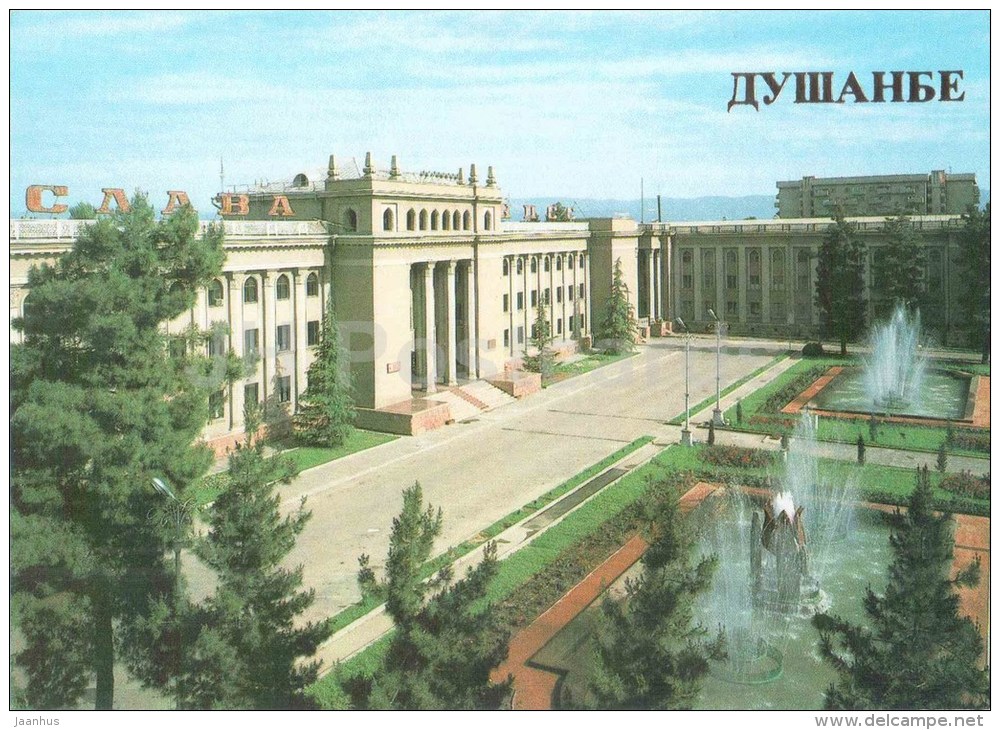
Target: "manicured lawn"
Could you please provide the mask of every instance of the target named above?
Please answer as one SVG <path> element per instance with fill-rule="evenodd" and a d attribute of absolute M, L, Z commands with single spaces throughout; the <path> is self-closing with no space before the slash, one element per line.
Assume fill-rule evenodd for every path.
<path fill-rule="evenodd" d="M 282 456 L 289 458 L 293 461 L 300 472 L 307 469 L 395 440 L 398 436 L 359 429 L 355 429 L 340 447 L 331 448 L 309 447 L 293 447 L 281 452 Z M 228 474 L 224 472 L 202 478 L 188 490 L 187 496 L 193 497 L 198 508 L 203 507 L 216 499 L 225 488 L 228 482 Z"/>
<path fill-rule="evenodd" d="M 551 376 L 542 384 L 546 386 L 573 377 L 578 376 L 599 368 L 633 356 L 638 353 L 625 353 L 614 355 L 599 353 L 589 354 L 585 359 L 570 363 L 556 365 Z"/>
<path fill-rule="evenodd" d="M 778 435 L 793 431 L 796 417 L 780 413 L 779 410 L 827 369 L 837 365 L 859 365 L 858 359 L 833 357 L 811 358 L 804 357 L 772 382 L 742 400 L 743 422 L 736 424 L 736 406 L 728 409 L 725 416 L 733 429 Z M 871 440 L 868 421 L 826 417 L 819 419 L 818 439 L 854 444 L 860 434 L 868 445 L 910 450 L 936 452 L 947 436 L 947 428 L 941 427 L 879 422 L 876 441 Z M 935 361 L 933 367 L 938 368 L 970 371 L 978 365 L 961 361 Z M 984 458 L 988 456 L 986 452 L 948 446 L 949 453 Z M 989 366 L 977 366 L 988 374 Z"/>

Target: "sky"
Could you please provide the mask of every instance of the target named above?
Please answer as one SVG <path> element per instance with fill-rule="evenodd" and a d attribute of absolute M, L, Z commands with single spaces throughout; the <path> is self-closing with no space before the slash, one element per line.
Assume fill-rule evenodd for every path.
<path fill-rule="evenodd" d="M 102 187 L 146 190 L 157 207 L 167 204 L 166 190 L 186 190 L 204 218 L 215 214 L 209 200 L 220 188 L 220 159 L 226 187 L 320 172 L 333 152 L 342 166 L 361 165 L 368 150 L 384 168 L 395 153 L 403 170 L 455 171 L 493 165 L 502 190 L 510 197 L 637 199 L 642 178 L 646 196 L 682 197 L 775 194 L 775 182 L 803 177 L 929 172 L 936 169 L 976 173 L 980 187 L 989 189 L 989 11 L 911 12 L 802 11 L 627 12 L 55 12 L 13 12 L 10 22 L 11 215 L 23 214 L 25 188 L 31 184 L 67 185 L 69 205 L 82 200 L 100 205 Z M 963 70 L 963 102 L 795 104 L 792 78 L 772 106 L 728 108 L 735 73 L 833 71 L 836 95 L 852 70 L 869 92 L 873 71 Z"/>

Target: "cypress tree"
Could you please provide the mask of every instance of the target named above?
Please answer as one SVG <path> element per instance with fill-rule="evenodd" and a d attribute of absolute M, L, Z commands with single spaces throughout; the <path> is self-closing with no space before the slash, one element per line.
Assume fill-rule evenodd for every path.
<path fill-rule="evenodd" d="M 820 311 L 821 321 L 826 335 L 839 338 L 842 356 L 847 355 L 847 342 L 861 336 L 866 327 L 865 272 L 866 246 L 857 234 L 855 226 L 845 220 L 842 214 L 838 213 L 829 228 L 819 251 L 816 273 L 816 304 Z"/>
<path fill-rule="evenodd" d="M 643 569 L 640 578 L 627 581 L 625 600 L 606 599 L 602 606 L 602 618 L 598 632 L 594 674 L 586 704 L 598 709 L 690 709 L 709 670 L 709 661 L 724 657 L 724 641 L 721 635 L 710 639 L 706 630 L 693 622 L 693 605 L 697 596 L 709 588 L 716 563 L 714 556 L 691 565 L 692 540 L 685 523 L 679 518 L 676 494 L 670 493 L 655 505 L 653 523 L 657 534 L 643 558 Z"/>
<path fill-rule="evenodd" d="M 535 354 L 529 355 L 525 351 L 524 358 L 524 365 L 527 370 L 541 374 L 544 381 L 551 376 L 555 363 L 555 354 L 550 346 L 552 341 L 551 328 L 547 318 L 544 304 L 540 299 L 536 309 L 536 318 L 533 326 L 530 344 L 535 348 Z"/>
<path fill-rule="evenodd" d="M 163 554 L 174 537 L 173 530 L 149 518 L 164 499 L 152 489 L 152 477 L 166 478 L 180 493 L 210 465 L 211 453 L 194 443 L 206 421 L 210 381 L 194 370 L 192 358 L 168 359 L 164 326 L 194 305 L 196 291 L 220 271 L 223 256 L 221 228 L 212 227 L 201 237 L 195 212 L 186 206 L 160 222 L 144 197 L 137 194 L 127 209 L 83 227 L 72 249 L 52 265 L 43 264 L 29 272 L 26 315 L 13 323 L 24 339 L 11 347 L 11 529 L 12 613 L 26 644 L 16 659 L 27 675 L 26 696 L 34 707 L 70 706 L 79 700 L 91 670 L 96 677 L 96 708 L 113 707 L 116 647 L 142 654 L 156 649 L 128 642 L 127 626 L 171 600 L 174 582 Z"/>
<path fill-rule="evenodd" d="M 450 570 L 443 571 L 430 581 L 421 580 L 420 570 L 429 557 L 435 537 L 441 533 L 442 515 L 431 506 L 424 508 L 419 483 L 403 492 L 403 511 L 394 519 L 383 591 L 387 598 L 386 609 L 396 626 L 386 658 L 370 682 L 362 681 L 351 689 L 352 699 L 357 706 L 379 709 L 498 709 L 509 694 L 509 682 L 496 684 L 490 681 L 490 672 L 507 657 L 508 632 L 501 627 L 491 605 L 485 602 L 486 591 L 498 568 L 495 543 L 488 544 L 482 561 L 460 580 L 452 584 Z"/>
<path fill-rule="evenodd" d="M 979 578 L 979 561 L 949 579 L 954 545 L 951 516 L 932 512 L 933 495 L 927 466 L 918 471 L 916 490 L 911 495 L 905 515 L 898 512 L 889 538 L 893 556 L 885 592 L 878 594 L 869 588 L 863 600 L 868 625 L 856 625 L 834 616 L 820 614 L 813 618 L 821 638 L 821 654 L 839 675 L 826 692 L 826 709 L 948 709 L 989 706 L 989 673 L 977 666 L 984 647 L 979 631 L 968 617 L 960 616 L 956 587 L 976 585 Z"/>
<path fill-rule="evenodd" d="M 307 388 L 302 395 L 300 410 L 293 417 L 294 428 L 299 439 L 304 443 L 315 446 L 330 447 L 342 445 L 352 431 L 356 413 L 351 392 L 351 378 L 331 298 L 322 327 L 316 358 L 308 369 Z"/>
<path fill-rule="evenodd" d="M 989 202 L 983 211 L 973 207 L 963 217 L 965 226 L 958 238 L 959 250 L 955 263 L 960 267 L 963 286 L 959 287 L 959 302 L 966 320 L 972 324 L 970 344 L 980 346 L 982 363 L 989 363 L 991 323 L 991 268 L 990 264 L 991 248 L 991 213 Z"/>
<path fill-rule="evenodd" d="M 638 324 L 636 320 L 633 307 L 630 302 L 628 286 L 625 282 L 620 258 L 615 263 L 610 294 L 605 305 L 605 311 L 600 330 L 600 339 L 602 347 L 610 354 L 619 354 L 635 351 L 638 335 Z"/>

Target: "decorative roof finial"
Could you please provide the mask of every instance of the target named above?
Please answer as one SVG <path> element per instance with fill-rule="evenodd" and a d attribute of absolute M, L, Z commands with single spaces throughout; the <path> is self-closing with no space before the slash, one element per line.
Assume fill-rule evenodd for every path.
<path fill-rule="evenodd" d="M 458 170 L 457 178 L 457 182 L 460 186 L 465 184 L 464 171 L 461 167 Z"/>
<path fill-rule="evenodd" d="M 327 180 L 335 180 L 339 178 L 339 172 L 336 163 L 335 159 L 335 155 L 331 154 L 329 158 L 327 176 Z"/>
<path fill-rule="evenodd" d="M 400 176 L 400 172 L 397 163 L 397 156 L 392 154 L 391 160 L 390 179 L 398 179 Z"/>
<path fill-rule="evenodd" d="M 488 171 L 486 184 L 488 187 L 492 187 L 496 186 L 496 180 L 494 174 L 493 165 L 488 166 Z"/>
<path fill-rule="evenodd" d="M 374 175 L 375 171 L 372 161 L 372 156 L 371 152 L 366 152 L 365 165 L 363 169 L 363 173 L 366 177 L 370 177 Z"/>
<path fill-rule="evenodd" d="M 478 181 L 475 162 L 470 165 L 469 183 L 475 185 Z"/>

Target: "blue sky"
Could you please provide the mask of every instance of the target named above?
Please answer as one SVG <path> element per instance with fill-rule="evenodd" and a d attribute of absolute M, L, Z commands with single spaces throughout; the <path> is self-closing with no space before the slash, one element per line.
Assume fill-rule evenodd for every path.
<path fill-rule="evenodd" d="M 14 12 L 11 21 L 11 212 L 24 212 L 24 188 L 31 183 L 69 185 L 68 201 L 101 202 L 101 187 L 142 188 L 162 207 L 168 189 L 185 189 L 204 217 L 211 217 L 210 197 L 219 189 L 219 159 L 224 157 L 226 186 L 323 169 L 331 152 L 347 166 L 370 150 L 383 166 L 395 152 L 403 169 L 452 171 L 494 164 L 501 187 L 509 197 L 637 198 L 641 176 L 647 193 L 673 196 L 773 194 L 778 178 L 946 170 L 976 173 L 981 187 L 989 188 L 989 12 L 772 12 L 538 13 L 506 13 L 432 12 L 395 13 L 225 12 Z M 834 71 L 836 93 L 851 70 L 869 90 L 872 70 L 964 70 L 963 103 L 793 105 L 793 80 L 772 107 L 725 109 L 732 92 L 732 71 Z"/>

